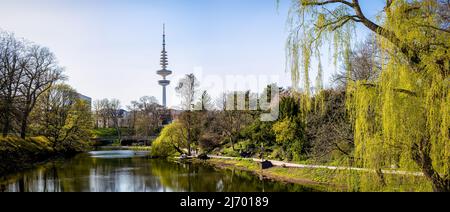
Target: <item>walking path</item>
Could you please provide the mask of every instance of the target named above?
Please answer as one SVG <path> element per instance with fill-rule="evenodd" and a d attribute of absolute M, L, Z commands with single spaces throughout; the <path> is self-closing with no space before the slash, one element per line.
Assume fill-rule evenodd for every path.
<path fill-rule="evenodd" d="M 319 169 L 340 170 L 347 170 L 356 171 L 371 172 L 375 172 L 375 170 L 371 169 L 361 168 L 347 167 L 339 166 L 335 166 L 313 165 L 309 165 L 290 163 L 279 161 L 270 160 L 274 166 L 277 166 L 289 168 L 313 169 Z M 405 175 L 420 176 L 424 176 L 423 173 L 419 172 L 398 171 L 394 170 L 382 170 L 382 173 L 387 174 Z M 209 156 L 210 158 L 219 159 L 231 160 L 235 160 L 240 159 L 235 157 L 213 156 Z M 262 162 L 262 160 L 260 159 L 252 158 L 248 158 L 248 160 L 251 160 L 257 162 Z"/>

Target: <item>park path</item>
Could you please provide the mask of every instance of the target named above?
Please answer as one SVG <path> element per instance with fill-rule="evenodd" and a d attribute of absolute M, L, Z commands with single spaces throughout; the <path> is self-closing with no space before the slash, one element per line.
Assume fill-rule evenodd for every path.
<path fill-rule="evenodd" d="M 312 169 L 319 169 L 340 170 L 349 170 L 353 171 L 370 172 L 374 172 L 376 171 L 372 169 L 360 168 L 350 167 L 338 166 L 334 166 L 314 165 L 310 165 L 291 163 L 284 162 L 280 161 L 270 160 L 274 166 L 284 167 L 289 168 Z M 382 173 L 387 174 L 405 175 L 420 176 L 424 176 L 423 173 L 419 172 L 397 171 L 399 170 L 382 170 Z M 217 156 L 211 155 L 213 156 L 208 156 L 211 158 L 216 159 L 233 160 L 237 160 L 242 158 L 233 157 Z M 248 158 L 248 160 L 251 160 L 257 162 L 262 162 L 262 160 L 261 159 L 253 158 Z"/>

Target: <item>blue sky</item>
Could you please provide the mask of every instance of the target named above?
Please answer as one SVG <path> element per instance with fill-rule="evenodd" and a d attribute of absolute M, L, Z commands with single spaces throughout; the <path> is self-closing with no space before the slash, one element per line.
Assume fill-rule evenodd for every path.
<path fill-rule="evenodd" d="M 170 67 L 176 75 L 172 77 L 172 85 L 169 89 L 169 105 L 177 105 L 178 101 L 174 89 L 176 78 L 201 68 L 204 75 L 215 75 L 220 76 L 245 74 L 252 75 L 279 75 L 279 85 L 290 86 L 289 74 L 285 73 L 285 49 L 287 12 L 290 0 L 282 0 L 278 11 L 275 0 L 57 0 L 0 0 L 0 28 L 50 48 L 55 53 L 69 78 L 68 83 L 82 93 L 95 99 L 106 98 L 118 98 L 125 107 L 130 101 L 146 95 L 161 98 L 161 89 L 157 84 L 158 77 L 155 73 L 159 68 L 159 56 L 161 49 L 161 38 L 162 24 L 166 23 Z M 373 18 L 384 0 L 362 0 L 364 10 Z M 328 85 L 329 79 L 336 69 L 330 65 L 325 65 L 325 81 Z M 205 88 L 214 96 L 222 91 Z"/>

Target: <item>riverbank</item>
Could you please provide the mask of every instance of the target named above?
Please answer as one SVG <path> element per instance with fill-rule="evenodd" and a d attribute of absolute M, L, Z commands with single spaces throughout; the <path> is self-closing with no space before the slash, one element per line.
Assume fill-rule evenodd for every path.
<path fill-rule="evenodd" d="M 11 137 L 0 137 L 0 177 L 8 174 L 13 173 L 26 169 L 33 167 L 37 164 L 47 161 L 54 158 L 63 157 L 67 157 L 75 154 L 81 152 L 75 149 L 68 148 L 58 149 L 53 148 L 51 142 L 47 138 L 43 137 L 35 137 L 23 139 L 16 137 L 9 136 Z"/>
<path fill-rule="evenodd" d="M 329 181 L 330 180 L 327 176 L 333 175 L 333 171 L 329 170 L 315 170 L 292 168 L 279 167 L 275 167 L 268 169 L 262 170 L 259 163 L 252 160 L 244 159 L 227 159 L 213 158 L 205 161 L 196 159 L 191 160 L 195 163 L 205 163 L 214 167 L 221 169 L 228 169 L 232 170 L 235 169 L 243 171 L 247 171 L 259 176 L 261 176 L 267 179 L 280 182 L 297 184 L 309 187 L 316 191 L 345 191 L 341 187 Z"/>
<path fill-rule="evenodd" d="M 150 152 L 151 150 L 151 146 L 99 146 L 101 147 L 96 147 L 93 149 L 98 150 L 123 150 L 140 151 Z"/>
<path fill-rule="evenodd" d="M 362 183 L 367 183 L 371 186 L 370 176 L 370 172 L 364 169 L 350 168 L 343 168 L 331 166 L 326 166 L 306 165 L 287 163 L 277 161 L 273 161 L 274 167 L 262 170 L 260 162 L 255 159 L 250 159 L 212 156 L 209 160 L 203 162 L 222 169 L 237 169 L 251 172 L 255 174 L 272 180 L 311 186 L 319 191 L 330 192 L 341 192 L 354 191 L 358 192 L 375 191 L 398 192 L 428 192 L 432 191 L 431 185 L 424 176 L 415 172 L 395 171 L 390 171 L 386 170 L 384 176 L 386 185 L 382 187 L 373 186 L 366 189 L 360 187 Z M 193 161 L 200 161 L 197 158 Z"/>

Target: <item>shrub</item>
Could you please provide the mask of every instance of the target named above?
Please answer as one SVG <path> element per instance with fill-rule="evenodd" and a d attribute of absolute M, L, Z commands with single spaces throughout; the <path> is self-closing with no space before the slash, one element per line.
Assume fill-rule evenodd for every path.
<path fill-rule="evenodd" d="M 234 149 L 230 146 L 231 147 L 225 148 L 221 151 L 222 155 L 230 157 L 240 157 L 240 155 L 238 151 L 232 150 Z"/>
<path fill-rule="evenodd" d="M 167 125 L 162 131 L 159 137 L 153 142 L 151 152 L 152 156 L 157 157 L 168 157 L 176 154 L 177 153 L 182 153 L 183 149 L 187 147 L 187 143 L 185 135 L 187 135 L 186 129 L 184 129 L 182 125 L 178 122 L 174 122 L 174 123 Z"/>
<path fill-rule="evenodd" d="M 160 136 L 153 142 L 151 150 L 151 155 L 155 157 L 159 157 L 166 158 L 168 157 L 176 154 L 176 150 L 173 147 L 170 142 L 168 142 L 166 138 Z"/>

